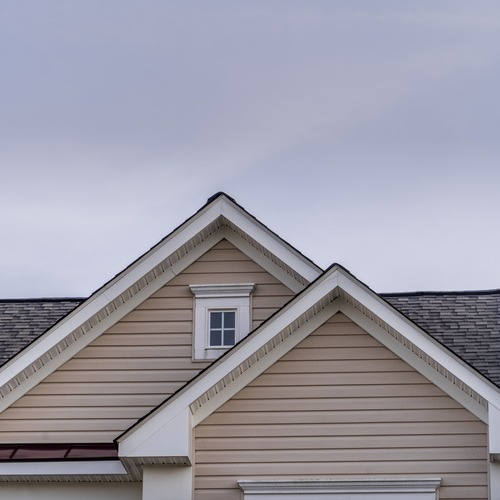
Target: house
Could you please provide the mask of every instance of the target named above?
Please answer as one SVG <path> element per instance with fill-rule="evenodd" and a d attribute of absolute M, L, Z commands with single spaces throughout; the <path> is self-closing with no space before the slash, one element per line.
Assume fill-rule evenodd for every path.
<path fill-rule="evenodd" d="M 252 499 L 361 500 L 500 499 L 500 292 L 418 293 L 378 295 L 337 263 L 323 271 L 222 192 L 217 194 L 189 219 L 87 299 L 0 300 L 0 339 L 3 345 L 0 378 L 0 498 L 19 499 L 221 500 Z"/>

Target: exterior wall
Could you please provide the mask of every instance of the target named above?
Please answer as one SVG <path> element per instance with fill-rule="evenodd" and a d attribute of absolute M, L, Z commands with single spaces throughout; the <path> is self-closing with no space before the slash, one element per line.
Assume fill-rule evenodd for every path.
<path fill-rule="evenodd" d="M 0 498 L 11 500 L 93 500 L 142 500 L 142 483 L 0 483 Z"/>
<path fill-rule="evenodd" d="M 222 241 L 123 319 L 0 415 L 0 443 L 73 442 L 107 442 L 113 439 L 196 375 L 208 363 L 192 361 L 192 337 L 193 297 L 187 285 L 199 283 L 239 283 L 252 282 L 256 284 L 253 301 L 253 322 L 255 327 L 291 298 L 294 294 L 228 242 Z"/>
<path fill-rule="evenodd" d="M 240 500 L 241 491 L 236 483 L 237 479 L 349 478 L 441 477 L 440 500 L 460 499 L 475 500 L 487 498 L 487 430 L 484 424 L 391 352 L 341 314 L 337 314 L 207 419 L 195 429 L 195 499 L 200 500 Z"/>

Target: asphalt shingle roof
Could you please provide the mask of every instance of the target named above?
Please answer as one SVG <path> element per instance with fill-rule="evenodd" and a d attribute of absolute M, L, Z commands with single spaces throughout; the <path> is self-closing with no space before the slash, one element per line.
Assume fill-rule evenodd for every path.
<path fill-rule="evenodd" d="M 50 327 L 81 303 L 85 299 L 77 298 L 66 298 L 64 299 L 14 299 L 0 300 L 0 366 L 6 363 L 7 361 L 41 335 Z"/>
<path fill-rule="evenodd" d="M 453 292 L 421 292 L 402 294 L 382 294 L 383 298 L 432 336 L 494 383 L 500 387 L 500 289 L 489 291 Z"/>
<path fill-rule="evenodd" d="M 432 336 L 494 383 L 500 387 L 500 289 L 491 291 L 457 292 L 425 292 L 386 294 L 380 294 L 384 299 Z M 0 366 L 37 338 L 82 302 L 83 298 L 66 298 L 64 299 L 40 299 L 0 300 Z"/>

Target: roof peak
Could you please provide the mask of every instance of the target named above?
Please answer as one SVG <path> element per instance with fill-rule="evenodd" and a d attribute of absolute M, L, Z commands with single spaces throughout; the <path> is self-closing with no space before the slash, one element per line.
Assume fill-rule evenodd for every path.
<path fill-rule="evenodd" d="M 218 198 L 223 196 L 224 197 L 235 203 L 237 203 L 235 199 L 224 192 L 223 191 L 219 191 L 214 194 L 207 199 L 207 204 L 208 204 L 214 201 Z"/>

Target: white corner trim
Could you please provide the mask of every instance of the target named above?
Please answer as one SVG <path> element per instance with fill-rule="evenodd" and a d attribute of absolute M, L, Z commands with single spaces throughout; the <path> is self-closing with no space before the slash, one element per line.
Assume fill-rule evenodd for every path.
<path fill-rule="evenodd" d="M 365 498 L 369 500 L 372 494 L 379 494 L 384 493 L 392 498 L 412 500 L 416 499 L 429 500 L 437 499 L 436 494 L 441 482 L 441 478 L 431 478 L 415 479 L 316 479 L 278 480 L 239 480 L 238 484 L 244 493 L 245 499 L 259 496 L 260 498 L 267 497 L 271 498 L 276 496 L 284 498 L 289 495 L 308 495 L 321 497 L 327 494 L 328 498 L 335 497 L 341 497 L 346 499 L 357 498 Z M 366 494 L 359 497 L 358 494 Z"/>
<path fill-rule="evenodd" d="M 86 461 L 48 461 L 26 462 L 0 462 L 0 476 L 66 476 L 103 475 L 127 475 L 127 472 L 120 460 L 90 460 Z"/>

